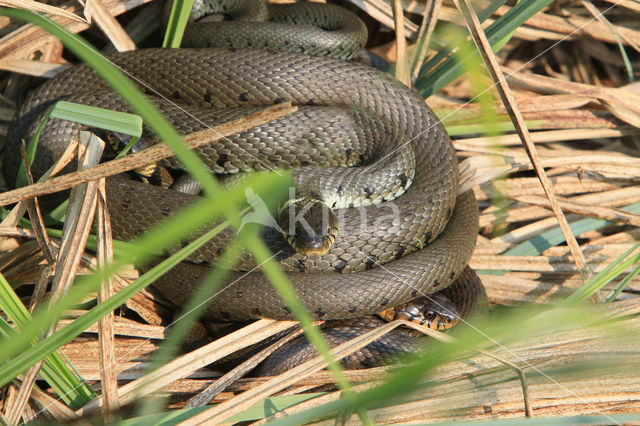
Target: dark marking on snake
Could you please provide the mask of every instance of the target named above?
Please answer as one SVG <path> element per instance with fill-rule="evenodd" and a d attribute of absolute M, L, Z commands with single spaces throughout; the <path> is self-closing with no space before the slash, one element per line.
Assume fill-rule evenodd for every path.
<path fill-rule="evenodd" d="M 239 105 L 238 97 L 247 90 L 251 104 L 270 104 L 276 96 L 305 103 L 312 97 L 315 104 L 332 105 L 333 99 L 341 102 L 343 106 L 362 105 L 366 120 L 378 114 L 385 124 L 391 120 L 406 137 L 418 136 L 414 145 L 418 153 L 414 183 L 398 201 L 405 222 L 395 232 L 411 236 L 403 243 L 402 235 L 371 240 L 374 251 L 352 259 L 350 255 L 342 255 L 348 262 L 329 260 L 328 270 L 337 263 L 340 274 L 307 274 L 294 283 L 311 283 L 300 296 L 325 313 L 324 319 L 348 318 L 347 305 L 354 305 L 357 313 L 363 313 L 386 298 L 390 307 L 409 297 L 410 288 L 404 292 L 394 291 L 395 280 L 381 273 L 361 271 L 379 260 L 392 260 L 399 244 L 405 244 L 405 252 L 414 251 L 415 238 L 435 240 L 435 229 L 427 221 L 429 213 L 434 211 L 440 223 L 444 222 L 447 205 L 452 206 L 456 195 L 447 191 L 454 181 L 447 177 L 447 188 L 441 188 L 437 177 L 454 175 L 446 166 L 454 160 L 453 150 L 446 136 L 438 129 L 433 140 L 418 134 L 424 126 L 433 123 L 434 117 L 416 93 L 411 93 L 375 71 L 342 61 L 286 53 L 281 56 L 255 50 L 233 54 L 219 49 L 215 51 L 199 49 L 152 49 L 116 54 L 110 58 L 133 75 L 173 81 L 164 88 L 165 97 L 177 90 L 182 94 L 182 101 L 186 101 L 186 93 L 194 94 L 196 103 L 203 103 L 205 90 L 210 89 L 212 103 Z M 472 221 L 476 204 L 471 195 L 460 197 L 453 219 L 460 225 L 452 225 L 453 235 L 460 239 L 463 253 L 455 254 L 447 269 L 431 274 L 432 264 L 424 264 L 422 252 L 403 257 L 400 266 L 394 260 L 387 266 L 409 280 L 416 279 L 415 288 L 426 293 L 432 289 L 434 278 L 438 278 L 443 286 L 452 269 L 457 274 L 460 265 L 471 252 L 475 233 Z M 238 300 L 233 289 L 218 295 L 212 301 L 208 313 L 211 317 L 222 317 L 221 311 L 231 312 L 233 319 L 247 319 L 253 317 L 252 308 L 259 307 L 266 316 L 286 318 L 275 297 L 270 297 L 271 285 L 261 275 L 251 282 L 259 291 L 240 283 L 245 290 L 243 300 Z M 122 186 L 114 186 L 112 191 L 117 200 L 114 205 L 118 218 L 130 235 L 146 226 L 150 219 L 134 217 L 134 212 L 145 212 L 151 207 L 155 216 L 160 216 L 158 209 L 143 197 L 126 195 Z M 73 69 L 61 89 L 74 94 L 85 87 L 95 89 L 90 82 L 98 79 L 84 65 Z M 54 90 L 55 84 L 47 83 L 32 94 L 32 102 L 25 108 L 34 108 L 42 102 L 67 94 Z M 183 293 L 171 297 L 180 300 L 186 290 L 192 291 L 197 283 L 180 283 L 180 291 L 175 284 L 161 281 L 153 284 L 165 294 Z M 353 282 L 365 284 L 378 280 L 380 290 L 361 297 L 370 307 L 360 307 L 357 291 L 349 286 Z M 350 229 L 342 233 L 336 249 L 349 253 L 349 248 L 342 246 L 344 236 L 361 235 L 353 239 L 357 248 L 369 245 L 370 233 L 358 234 L 358 230 Z M 317 269 L 317 259 L 306 259 L 302 262 L 282 256 L 291 271 Z M 338 288 L 344 282 L 345 292 L 336 292 L 336 300 L 318 301 L 318 296 L 325 294 L 328 288 Z M 173 200 L 187 200 L 183 196 L 161 199 L 162 195 L 150 197 L 166 205 L 174 205 Z M 346 147 L 337 139 L 334 152 L 343 158 Z M 364 199 L 363 187 L 367 186 L 379 192 L 376 185 L 366 182 L 355 188 Z M 13 165 L 20 161 L 5 161 L 5 174 L 14 175 Z M 323 189 L 336 198 L 334 191 L 342 181 L 334 180 L 332 186 Z M 303 156 L 286 158 L 292 163 L 308 158 L 308 152 L 299 150 Z M 235 146 L 228 154 L 227 166 L 241 149 Z M 146 65 L 156 62 L 164 65 L 164 70 L 154 71 Z M 213 154 L 207 160 L 217 169 L 216 162 L 224 160 Z M 425 164 L 421 161 L 433 157 L 439 159 L 435 164 Z M 380 153 L 373 149 L 372 156 L 361 154 L 364 162 Z M 352 158 L 359 155 L 360 147 L 353 146 Z M 218 102 L 215 97 L 219 89 L 225 99 Z M 131 205 L 120 207 L 121 200 L 127 198 Z M 392 184 L 401 170 L 389 175 Z M 205 255 L 215 255 L 218 244 Z M 129 182 L 128 188 L 136 187 L 141 182 Z M 390 95 L 398 91 L 400 103 Z M 264 90 L 250 89 L 251 85 L 262 86 Z M 393 149 L 393 145 L 380 147 L 384 151 Z M 372 260 L 364 257 L 375 252 Z M 139 221 L 131 226 L 129 219 Z M 59 84 L 66 80 L 56 78 Z M 21 135 L 12 139 L 18 142 Z"/>
<path fill-rule="evenodd" d="M 249 92 L 244 92 L 239 95 L 239 100 L 242 102 L 247 102 L 248 100 Z"/>
<path fill-rule="evenodd" d="M 228 160 L 228 155 L 224 153 L 223 153 L 219 155 L 217 161 L 216 159 L 216 164 L 221 167 L 224 168 L 226 163 Z"/>
<path fill-rule="evenodd" d="M 306 266 L 303 260 L 299 259 L 297 259 L 295 263 L 296 268 L 301 272 L 305 272 L 306 270 Z"/>
<path fill-rule="evenodd" d="M 288 314 L 292 313 L 291 312 L 290 308 L 286 305 L 281 308 Z"/>
<path fill-rule="evenodd" d="M 178 100 L 181 98 L 180 95 L 181 94 L 177 91 L 174 91 L 171 96 L 172 96 L 173 99 Z"/>
<path fill-rule="evenodd" d="M 428 232 L 425 233 L 425 244 L 427 244 L 431 242 L 432 237 L 432 233 L 428 231 Z"/>
<path fill-rule="evenodd" d="M 405 187 L 407 185 L 408 179 L 405 173 L 397 175 L 397 177 L 400 182 L 401 186 Z"/>
<path fill-rule="evenodd" d="M 344 196 L 344 193 L 342 185 L 338 185 L 336 191 L 336 192 L 340 197 Z"/>
<path fill-rule="evenodd" d="M 368 256 L 366 261 L 365 263 L 365 267 L 367 270 L 371 269 L 375 265 L 376 261 L 372 256 Z"/>
<path fill-rule="evenodd" d="M 115 54 L 113 60 L 136 76 L 161 78 L 165 82 L 163 95 L 170 97 L 173 91 L 182 96 L 180 102 L 189 101 L 192 94 L 197 105 L 206 102 L 223 108 L 226 103 L 241 104 L 238 98 L 257 107 L 263 107 L 279 101 L 277 97 L 309 104 L 331 106 L 335 100 L 345 107 L 363 111 L 363 124 L 376 116 L 397 127 L 398 133 L 410 138 L 416 136 L 417 159 L 434 158 L 436 164 L 423 164 L 416 160 L 416 172 L 405 172 L 407 176 L 414 176 L 415 184 L 398 202 L 401 208 L 407 199 L 413 201 L 401 227 L 396 231 L 400 234 L 416 231 L 406 239 L 399 235 L 378 240 L 375 253 L 381 257 L 352 259 L 349 255 L 344 255 L 349 262 L 334 257 L 331 264 L 344 274 L 307 274 L 299 279 L 313 285 L 301 293 L 317 315 L 326 319 L 351 317 L 377 307 L 381 302 L 388 307 L 395 306 L 400 292 L 392 290 L 396 280 L 377 271 L 360 274 L 364 261 L 390 261 L 397 254 L 413 251 L 416 239 L 421 239 L 430 228 L 435 235 L 427 237 L 430 241 L 439 238 L 425 220 L 432 211 L 443 221 L 447 205 L 452 206 L 455 192 L 445 192 L 452 187 L 454 169 L 446 166 L 455 163 L 452 147 L 442 129 L 436 128 L 432 139 L 416 134 L 436 121 L 418 94 L 410 93 L 382 74 L 371 69 L 337 60 L 283 53 L 229 49 L 218 51 L 162 49 Z M 243 291 L 238 293 L 232 288 L 215 298 L 208 315 L 228 319 L 248 319 L 262 316 L 290 318 L 291 310 L 278 300 L 274 292 L 270 297 L 271 285 L 257 276 L 247 287 L 239 283 Z M 347 147 L 342 140 L 336 140 L 332 154 L 349 163 L 367 163 L 377 151 L 389 152 L 397 141 L 379 142 L 376 149 L 361 151 L 362 146 Z M 409 285 L 413 285 L 412 278 L 420 279 L 415 284 L 417 291 L 428 293 L 435 277 L 418 271 L 431 268 L 420 262 L 421 253 L 417 252 L 401 262 L 412 266 L 397 271 L 412 270 L 406 276 Z M 113 203 L 119 221 L 158 204 L 171 205 L 176 196 L 166 200 L 158 194 L 159 203 L 150 203 L 137 195 L 132 195 L 131 206 L 119 208 L 120 202 Z M 176 294 L 178 300 L 196 287 L 196 282 L 189 283 L 179 282 L 156 283 L 163 293 Z M 208 157 L 209 166 L 218 170 L 218 161 L 247 169 L 256 167 L 253 163 L 241 165 L 234 160 L 238 147 L 228 151 L 230 160 L 213 155 Z M 377 282 L 378 290 L 363 294 L 349 290 L 351 282 Z M 457 256 L 438 277 L 445 285 L 447 271 L 456 270 L 467 254 Z M 336 291 L 335 300 L 321 300 L 328 287 L 343 285 L 345 290 Z M 83 71 L 69 79 L 74 91 L 87 80 Z M 402 168 L 386 176 L 393 186 L 397 184 Z M 58 95 L 48 92 L 44 85 L 37 98 L 48 100 Z M 299 266 L 316 270 L 317 260 L 305 259 Z M 292 155 L 281 161 L 283 165 L 300 162 L 302 157 Z M 356 191 L 367 185 L 380 194 L 377 184 L 361 181 Z M 370 234 L 365 234 L 364 241 L 354 238 L 357 248 L 369 243 Z M 469 207 L 459 210 L 465 214 L 459 216 L 457 207 L 453 217 L 469 217 Z M 333 180 L 333 185 L 324 190 L 332 193 L 341 180 Z M 435 171 L 433 179 L 426 178 L 425 169 Z M 221 253 L 217 244 L 207 255 Z M 253 40 L 253 46 L 263 45 L 263 39 Z M 471 236 L 475 232 L 468 226 L 464 235 Z M 160 66 L 159 72 L 149 69 L 151 64 Z M 410 286 L 400 297 L 409 297 Z M 467 240 L 463 251 L 469 252 L 470 245 Z M 393 270 L 397 262 L 391 261 L 388 266 Z M 434 147 L 435 151 L 425 151 L 425 146 Z M 265 163 L 276 162 L 267 156 Z M 351 237 L 352 233 L 345 231 L 342 235 Z M 129 196 L 118 194 L 118 200 Z M 431 200 L 424 210 L 421 205 Z M 318 147 L 316 152 L 320 155 L 323 151 Z M 215 99 L 219 92 L 223 99 Z M 153 215 L 161 215 L 153 208 Z M 285 260 L 290 266 L 296 262 Z M 119 188 L 113 192 L 128 190 Z M 178 278 L 187 279 L 187 274 Z"/>
<path fill-rule="evenodd" d="M 384 306 L 388 304 L 389 300 L 386 298 L 382 298 L 381 303 L 380 301 L 380 306 Z"/>

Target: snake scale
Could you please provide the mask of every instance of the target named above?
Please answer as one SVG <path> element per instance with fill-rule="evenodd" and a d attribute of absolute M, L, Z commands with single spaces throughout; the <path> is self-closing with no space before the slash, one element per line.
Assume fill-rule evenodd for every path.
<path fill-rule="evenodd" d="M 268 228 L 262 237 L 274 252 L 284 251 L 281 264 L 307 309 L 318 320 L 356 319 L 449 287 L 466 270 L 463 290 L 469 281 L 467 263 L 474 248 L 477 231 L 477 205 L 471 192 L 457 196 L 458 178 L 456 155 L 446 132 L 420 95 L 373 68 L 341 60 L 293 52 L 228 48 L 194 49 L 146 49 L 112 55 L 109 60 L 134 78 L 183 135 L 205 128 L 265 106 L 289 100 L 300 108 L 297 113 L 196 151 L 204 162 L 216 173 L 265 170 L 272 168 L 294 168 L 297 181 L 313 182 L 335 198 L 361 196 L 364 206 L 344 209 L 337 239 L 327 254 L 304 256 L 291 252 L 281 234 Z M 14 182 L 19 162 L 18 141 L 23 137 L 29 140 L 46 109 L 60 99 L 130 112 L 129 106 L 90 69 L 80 64 L 33 90 L 19 111 L 9 137 L 3 170 L 8 183 Z M 194 200 L 192 196 L 130 180 L 109 179 L 108 184 L 109 209 L 115 238 L 128 240 Z M 247 320 L 257 318 L 292 319 L 292 315 L 262 273 L 232 272 L 229 285 L 208 303 L 207 316 L 225 320 Z M 234 233 L 227 229 L 185 262 L 153 284 L 171 301 L 184 304 Z M 63 151 L 70 138 L 82 126 L 54 119 L 44 129 L 32 169 L 36 177 L 42 174 Z M 402 186 L 403 195 L 390 201 L 373 186 L 381 180 L 389 187 Z M 240 263 L 248 270 L 252 263 L 247 257 Z M 369 201 L 376 197 L 386 201 L 373 206 Z M 153 136 L 146 130 L 144 138 L 154 144 Z"/>

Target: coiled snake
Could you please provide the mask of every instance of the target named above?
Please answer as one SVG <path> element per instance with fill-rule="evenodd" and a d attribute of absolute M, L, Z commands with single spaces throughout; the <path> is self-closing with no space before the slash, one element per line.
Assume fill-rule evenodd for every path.
<path fill-rule="evenodd" d="M 273 250 L 287 253 L 281 263 L 309 312 L 318 320 L 356 319 L 446 288 L 464 271 L 473 250 L 477 231 L 477 206 L 471 192 L 457 197 L 457 161 L 449 136 L 420 96 L 376 69 L 342 60 L 289 52 L 215 48 L 211 49 L 147 49 L 113 55 L 112 62 L 153 89 L 154 102 L 183 134 L 207 127 L 265 105 L 288 101 L 300 107 L 297 113 L 197 151 L 201 158 L 215 173 L 262 170 L 270 168 L 298 168 L 296 174 L 299 184 L 316 184 L 319 190 L 336 200 L 351 197 L 361 198 L 364 204 L 389 198 L 376 185 L 405 192 L 395 200 L 344 210 L 338 235 L 328 254 L 303 256 L 292 252 L 278 231 L 266 229 L 264 237 Z M 130 108 L 89 68 L 81 64 L 52 79 L 33 91 L 18 113 L 7 148 L 4 170 L 8 182 L 15 182 L 18 160 L 18 141 L 32 134 L 40 116 L 53 102 L 61 99 L 125 111 Z M 115 238 L 127 240 L 193 200 L 191 196 L 133 181 L 112 179 L 107 187 Z M 234 283 L 212 299 L 207 308 L 208 316 L 226 320 L 246 320 L 256 318 L 292 319 L 290 312 L 263 274 L 236 272 L 229 280 Z M 225 231 L 186 262 L 163 277 L 155 286 L 176 304 L 184 304 L 209 268 L 201 263 L 213 261 L 233 232 Z M 81 126 L 54 119 L 45 128 L 33 167 L 35 176 L 41 174 L 64 149 L 69 138 Z"/>

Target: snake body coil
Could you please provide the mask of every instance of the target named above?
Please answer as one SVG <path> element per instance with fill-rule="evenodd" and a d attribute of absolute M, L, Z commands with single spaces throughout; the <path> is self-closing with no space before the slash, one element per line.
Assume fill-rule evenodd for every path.
<path fill-rule="evenodd" d="M 457 198 L 457 166 L 453 148 L 445 131 L 419 95 L 376 70 L 342 61 L 299 54 L 252 50 L 200 49 L 151 49 L 114 55 L 111 59 L 115 64 L 164 97 L 180 103 L 180 108 L 199 113 L 211 123 L 221 118 L 209 108 L 245 108 L 289 101 L 304 108 L 302 115 L 314 116 L 310 108 L 342 108 L 362 118 L 356 127 L 366 134 L 370 130 L 359 125 L 375 120 L 379 132 L 398 137 L 394 146 L 365 145 L 363 152 L 343 152 L 336 141 L 331 142 L 333 150 L 345 156 L 363 159 L 364 167 L 350 168 L 344 173 L 367 172 L 367 164 L 381 164 L 388 160 L 383 154 L 410 147 L 416 160 L 413 182 L 402 196 L 395 201 L 346 211 L 340 233 L 329 253 L 304 259 L 293 255 L 283 260 L 282 264 L 308 310 L 318 319 L 343 319 L 367 315 L 449 286 L 465 266 L 472 253 L 477 232 L 477 210 L 473 196 L 468 193 Z M 88 67 L 80 65 L 49 81 L 33 92 L 20 111 L 12 133 L 4 169 L 8 182 L 15 180 L 17 158 L 17 141 L 35 129 L 37 119 L 52 102 L 61 99 L 127 110 L 125 103 Z M 269 127 L 275 132 L 266 136 L 261 128 L 239 137 L 239 145 L 207 146 L 198 153 L 213 170 L 223 168 L 260 169 L 262 162 L 272 167 L 297 166 L 314 157 L 308 152 L 316 140 L 308 136 L 283 136 L 277 123 Z M 189 203 L 193 197 L 142 184 L 113 180 L 109 186 L 109 206 L 116 238 L 128 239 L 164 217 L 167 213 Z M 290 320 L 291 314 L 264 276 L 252 272 L 212 299 L 207 311 L 210 316 L 223 319 L 243 320 L 261 317 Z M 63 150 L 66 143 L 79 126 L 54 119 L 45 130 L 34 167 L 36 175 L 41 174 Z M 155 285 L 173 301 L 183 304 L 209 268 L 196 264 L 185 264 L 179 271 L 173 270 Z M 163 109 L 183 133 L 203 126 L 180 113 L 179 109 L 158 99 L 154 102 Z M 308 172 L 317 171 L 331 189 L 339 192 L 344 174 L 308 167 Z M 198 262 L 215 257 L 227 233 L 196 254 L 192 260 Z M 321 111 L 319 123 L 310 118 L 310 127 L 318 133 L 332 130 L 333 123 Z M 256 136 L 282 140 L 284 145 L 268 144 Z"/>
<path fill-rule="evenodd" d="M 356 15 L 337 5 L 306 2 L 283 4 L 269 4 L 262 0 L 195 0 L 182 45 L 190 47 L 223 47 L 240 49 L 247 48 L 275 49 L 279 51 L 296 52 L 319 56 L 346 59 L 350 59 L 362 49 L 367 41 L 367 30 L 364 24 Z M 213 22 L 208 18 L 213 14 L 223 14 L 232 20 Z M 173 2 L 168 1 L 165 8 L 165 20 L 168 21 L 170 9 Z"/>

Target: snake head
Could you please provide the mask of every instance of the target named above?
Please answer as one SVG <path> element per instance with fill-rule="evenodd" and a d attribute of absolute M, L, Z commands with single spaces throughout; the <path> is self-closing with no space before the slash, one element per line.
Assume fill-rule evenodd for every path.
<path fill-rule="evenodd" d="M 460 316 L 457 308 L 450 299 L 438 293 L 419 298 L 400 306 L 377 313 L 384 321 L 403 320 L 417 323 L 433 329 L 441 330 L 448 329 L 452 327 L 460 322 Z"/>
<path fill-rule="evenodd" d="M 300 197 L 288 200 L 280 211 L 278 221 L 284 236 L 292 247 L 299 253 L 306 256 L 313 254 L 323 255 L 329 251 L 338 233 L 338 220 L 331 208 L 323 201 L 321 196 L 313 192 L 303 193 Z"/>

